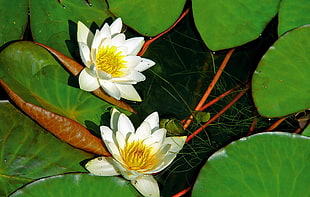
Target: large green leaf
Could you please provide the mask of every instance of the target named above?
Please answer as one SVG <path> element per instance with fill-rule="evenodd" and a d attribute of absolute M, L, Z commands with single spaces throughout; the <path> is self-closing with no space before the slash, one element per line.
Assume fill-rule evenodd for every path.
<path fill-rule="evenodd" d="M 248 1 L 240 0 L 193 0 L 192 3 L 194 19 L 197 28 L 206 45 L 212 50 L 218 50 L 235 47 L 241 45 L 242 45 L 259 37 L 269 21 L 276 15 L 280 0 L 259 0 L 261 1 L 253 0 L 246 0 Z"/>
<path fill-rule="evenodd" d="M 252 87 L 254 101 L 258 111 L 261 115 L 269 117 L 285 116 L 286 115 L 310 108 L 310 83 L 309 79 L 310 73 L 310 59 L 308 54 L 310 54 L 310 26 L 308 25 L 291 31 L 284 35 L 271 46 L 259 63 L 259 64 L 253 76 Z"/>
<path fill-rule="evenodd" d="M 1 102 L 0 105 L 0 184 L 0 196 L 6 196 L 21 186 L 38 178 L 65 173 L 66 172 L 84 172 L 85 170 L 80 164 L 81 161 L 92 157 L 92 155 L 80 150 L 76 149 L 65 143 L 64 143 L 39 126 L 28 117 L 7 102 Z"/>
<path fill-rule="evenodd" d="M 154 36 L 164 31 L 170 27 L 178 18 L 181 14 L 186 0 L 157 0 L 151 2 L 147 0 L 138 0 L 134 1 L 122 0 L 109 0 L 109 8 L 113 14 L 117 16 L 122 18 L 125 24 L 131 27 L 137 31 L 141 34 L 149 36 Z"/>
<path fill-rule="evenodd" d="M 310 176 L 309 171 L 310 165 L 309 161 L 310 155 L 310 138 L 295 134 L 278 132 L 263 133 L 240 139 L 230 144 L 226 147 L 218 151 L 210 157 L 205 165 L 202 169 L 199 175 L 193 190 L 193 197 L 208 196 L 212 197 L 217 196 L 249 196 L 253 197 L 270 196 L 310 196 L 309 184 Z"/>
<path fill-rule="evenodd" d="M 2 44 L 12 40 L 16 40 L 21 39 L 28 21 L 28 8 L 30 15 L 30 26 L 32 35 L 35 41 L 39 42 L 56 49 L 69 56 L 77 52 L 77 46 L 76 35 L 77 29 L 76 22 L 81 21 L 89 26 L 95 22 L 98 26 L 102 25 L 105 19 L 111 16 L 107 11 L 107 6 L 105 1 L 97 0 L 92 0 L 90 5 L 87 0 L 64 0 L 60 1 L 40 0 L 32 0 L 28 2 L 27 0 L 14 0 L 12 1 L 3 1 L 0 3 L 1 7 L 1 18 L 0 17 L 1 27 L 0 40 Z M 12 13 L 14 14 L 12 18 Z"/>
<path fill-rule="evenodd" d="M 0 1 L 0 45 L 2 45 L 9 41 L 14 40 L 18 40 L 22 38 L 27 25 L 27 20 L 28 20 L 27 16 L 28 8 L 28 1 L 24 0 L 11 0 L 9 1 Z"/>
<path fill-rule="evenodd" d="M 113 106 L 98 98 L 92 94 L 73 87 L 68 85 L 68 81 L 70 82 L 69 74 L 54 58 L 51 54 L 41 47 L 29 42 L 17 42 L 12 44 L 0 53 L 0 69 L 2 74 L 1 78 L 8 84 L 11 89 L 19 95 L 26 101 L 42 107 L 46 109 L 77 121 L 84 125 L 90 123 L 98 125 L 101 120 L 101 115 L 105 112 L 107 112 L 107 108 Z M 73 84 L 77 79 L 71 80 Z"/>
<path fill-rule="evenodd" d="M 310 1 L 308 0 L 282 0 L 280 5 L 279 12 L 279 21 L 278 32 L 279 36 L 288 31 L 295 28 L 303 25 L 310 24 Z"/>
<path fill-rule="evenodd" d="M 40 179 L 28 185 L 17 191 L 10 196 L 15 197 L 31 197 L 38 196 L 55 197 L 53 196 L 62 197 L 66 197 L 70 196 L 79 197 L 84 197 L 89 196 L 94 197 L 111 196 L 119 197 L 123 196 L 134 197 L 138 196 L 138 192 L 136 192 L 129 182 L 119 177 L 109 177 L 93 176 L 88 174 L 82 173 L 75 173 L 73 174 L 68 174 L 56 176 L 45 178 Z"/>

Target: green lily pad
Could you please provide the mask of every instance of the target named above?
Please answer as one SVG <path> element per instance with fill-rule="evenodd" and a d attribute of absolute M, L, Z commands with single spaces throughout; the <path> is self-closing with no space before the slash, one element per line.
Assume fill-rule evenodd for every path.
<path fill-rule="evenodd" d="M 85 172 L 85 170 L 80 164 L 81 161 L 93 157 L 93 155 L 74 148 L 58 139 L 30 119 L 8 102 L 0 102 L 0 186 L 0 196 L 6 196 L 21 186 L 34 180 L 43 177 L 60 174 L 68 172 Z"/>
<path fill-rule="evenodd" d="M 304 130 L 302 134 L 303 135 L 310 137 L 310 126 L 308 125 Z"/>
<path fill-rule="evenodd" d="M 210 157 L 202 169 L 194 186 L 193 193 L 193 197 L 211 196 L 209 197 L 220 196 L 245 196 L 257 197 L 266 196 L 310 196 L 309 184 L 310 176 L 309 171 L 310 165 L 309 161 L 310 155 L 310 138 L 296 134 L 280 132 L 267 132 L 240 139 L 230 144 L 224 148 L 218 151 Z"/>
<path fill-rule="evenodd" d="M 51 54 L 41 47 L 29 42 L 17 42 L 10 45 L 0 53 L 0 68 L 1 78 L 8 84 L 10 88 L 26 101 L 44 108 L 55 113 L 62 115 L 79 122 L 86 127 L 88 122 L 99 126 L 101 119 L 101 115 L 109 110 L 107 109 L 113 106 L 95 96 L 91 93 L 83 91 L 78 88 L 73 87 L 68 84 L 70 80 L 70 75 L 62 66 Z M 78 79 L 76 77 L 73 81 Z"/>
<path fill-rule="evenodd" d="M 12 40 L 18 40 L 23 38 L 28 21 L 28 17 L 29 17 L 30 23 L 31 33 L 34 40 L 56 49 L 68 56 L 70 56 L 78 51 L 77 48 L 77 42 L 76 38 L 77 28 L 76 22 L 81 21 L 89 26 L 94 23 L 101 26 L 107 18 L 112 16 L 107 11 L 107 5 L 105 1 L 97 0 L 92 0 L 90 5 L 87 0 L 75 1 L 63 0 L 59 1 L 55 0 L 31 0 L 33 1 L 24 0 L 12 1 L 3 1 L 0 3 L 1 11 L 0 21 L 2 25 L 0 27 L 0 42 L 3 44 Z M 30 17 L 28 16 L 28 9 L 29 13 Z"/>
<path fill-rule="evenodd" d="M 280 0 L 263 0 L 259 1 L 253 0 L 219 0 L 215 1 L 211 0 L 193 0 L 192 3 L 194 19 L 197 28 L 206 45 L 212 50 L 218 50 L 235 47 L 241 45 L 258 38 L 268 23 L 277 13 Z"/>
<path fill-rule="evenodd" d="M 119 177 L 109 177 L 93 176 L 89 174 L 83 173 L 75 173 L 73 174 L 69 174 L 61 175 L 45 178 L 40 179 L 18 190 L 11 195 L 12 197 L 41 196 L 52 197 L 56 196 L 59 197 L 66 197 L 70 196 L 81 197 L 90 196 L 94 197 L 111 196 L 123 196 L 134 197 L 138 196 L 138 192 L 136 192 L 129 182 Z"/>
<path fill-rule="evenodd" d="M 149 36 L 154 36 L 166 30 L 178 19 L 182 12 L 186 1 L 184 0 L 158 0 L 150 2 L 151 1 L 143 0 L 130 1 L 126 0 L 112 0 L 108 1 L 109 5 L 109 10 L 115 15 L 122 18 L 125 24 L 131 27 L 137 31 L 141 34 Z"/>
<path fill-rule="evenodd" d="M 253 76 L 252 83 L 252 89 L 254 101 L 258 111 L 262 116 L 273 117 L 283 116 L 310 108 L 310 83 L 309 79 L 310 73 L 310 59 L 308 54 L 310 53 L 310 26 L 308 25 L 289 32 L 278 39 L 269 49 L 261 60 Z"/>
<path fill-rule="evenodd" d="M 280 5 L 279 12 L 279 16 L 278 35 L 280 36 L 286 32 L 293 29 L 303 25 L 310 24 L 310 1 L 308 0 L 282 0 Z"/>

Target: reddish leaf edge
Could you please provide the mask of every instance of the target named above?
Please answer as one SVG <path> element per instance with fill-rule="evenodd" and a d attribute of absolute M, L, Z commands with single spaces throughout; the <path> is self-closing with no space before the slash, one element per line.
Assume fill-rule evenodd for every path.
<path fill-rule="evenodd" d="M 77 122 L 73 120 L 44 109 L 40 107 L 30 103 L 26 102 L 12 90 L 10 88 L 1 78 L 0 80 L 0 84 L 6 92 L 10 98 L 20 109 L 34 120 L 41 126 L 45 129 L 52 133 L 54 136 L 76 148 L 80 149 L 87 152 L 99 155 L 109 156 L 111 155 L 106 148 L 102 140 L 99 138 L 91 134 L 84 126 Z"/>
<path fill-rule="evenodd" d="M 41 43 L 35 42 L 31 42 L 42 47 L 48 51 L 56 57 L 64 66 L 70 73 L 77 77 L 79 74 L 84 68 L 84 67 L 77 62 L 71 58 L 56 50 L 52 48 Z M 137 112 L 129 105 L 125 102 L 120 100 L 118 100 L 108 95 L 100 88 L 99 88 L 92 92 L 92 93 L 98 97 L 109 103 L 114 105 L 122 109 L 136 114 Z M 26 42 L 30 42 L 31 41 L 28 41 Z"/>

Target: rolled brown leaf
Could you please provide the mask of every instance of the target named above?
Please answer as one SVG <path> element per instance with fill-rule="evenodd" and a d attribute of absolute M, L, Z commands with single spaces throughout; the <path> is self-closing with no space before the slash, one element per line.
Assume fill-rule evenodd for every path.
<path fill-rule="evenodd" d="M 88 152 L 96 154 L 101 155 L 109 156 L 110 154 L 103 143 L 101 139 L 91 134 L 84 126 L 77 122 L 73 120 L 44 109 L 31 103 L 27 103 L 12 90 L 9 87 L 1 78 L 0 83 L 9 96 L 15 103 L 18 107 L 44 128 L 50 132 L 63 141 L 75 147 Z"/>
<path fill-rule="evenodd" d="M 34 42 L 36 44 L 46 49 L 56 57 L 67 69 L 70 72 L 75 76 L 78 76 L 81 71 L 82 71 L 84 67 L 74 60 L 58 51 L 50 47 L 40 43 Z M 118 100 L 108 95 L 100 88 L 99 88 L 92 92 L 96 95 L 96 96 L 112 104 L 130 112 L 135 113 L 137 112 L 129 105 L 125 102 Z"/>

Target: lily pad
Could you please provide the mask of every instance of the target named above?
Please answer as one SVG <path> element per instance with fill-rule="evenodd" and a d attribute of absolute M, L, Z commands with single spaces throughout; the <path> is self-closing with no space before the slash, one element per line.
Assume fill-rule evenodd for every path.
<path fill-rule="evenodd" d="M 308 0 L 282 0 L 280 5 L 279 12 L 279 16 L 278 35 L 280 36 L 286 32 L 293 29 L 303 25 L 310 24 L 310 1 Z"/>
<path fill-rule="evenodd" d="M 43 193 L 47 197 L 66 197 L 70 196 L 81 197 L 90 196 L 94 197 L 111 196 L 130 196 L 134 197 L 138 196 L 138 192 L 136 192 L 129 182 L 119 177 L 108 177 L 94 176 L 84 173 L 75 173 L 73 174 L 68 174 L 62 175 L 39 179 L 24 187 L 18 190 L 11 195 L 13 197 L 42 196 Z"/>
<path fill-rule="evenodd" d="M 151 1 L 143 0 L 130 1 L 126 0 L 112 0 L 108 1 L 109 5 L 109 10 L 115 15 L 122 18 L 125 24 L 131 27 L 137 31 L 141 34 L 148 36 L 154 36 L 166 30 L 178 19 L 181 14 L 185 4 L 186 0 L 158 0 L 150 2 Z"/>
<path fill-rule="evenodd" d="M 1 102 L 0 105 L 0 158 L 0 196 L 6 196 L 21 186 L 38 178 L 70 172 L 85 172 L 85 170 L 80 164 L 81 161 L 93 157 L 93 155 L 74 148 L 58 139 L 30 119 L 8 102 Z"/>
<path fill-rule="evenodd" d="M 241 45 L 258 38 L 268 23 L 277 13 L 280 0 L 260 0 L 262 1 L 250 0 L 245 1 L 243 0 L 193 0 L 192 3 L 194 19 L 197 28 L 206 45 L 213 51 L 235 47 Z"/>
<path fill-rule="evenodd" d="M 262 116 L 273 117 L 283 116 L 310 108 L 310 102 L 309 98 L 310 94 L 310 83 L 309 79 L 310 73 L 310 59 L 308 54 L 310 53 L 310 24 L 293 30 L 280 37 L 268 50 L 261 60 L 253 76 L 252 83 L 252 89 L 254 101 L 258 111 Z"/>
<path fill-rule="evenodd" d="M 4 49 L 0 54 L 0 68 L 1 78 L 8 84 L 10 88 L 26 101 L 44 108 L 55 113 L 65 116 L 78 122 L 86 126 L 87 122 L 98 125 L 100 124 L 102 114 L 108 111 L 108 108 L 113 106 L 102 100 L 90 93 L 68 85 L 70 81 L 70 75 L 62 66 L 51 54 L 41 47 L 30 42 L 16 42 Z M 74 78 L 72 82 L 74 85 Z"/>
<path fill-rule="evenodd" d="M 268 196 L 310 196 L 309 184 L 310 176 L 309 171 L 310 165 L 309 161 L 310 155 L 310 138 L 296 134 L 280 132 L 267 132 L 240 139 L 230 144 L 224 148 L 218 151 L 209 158 L 207 162 L 201 170 L 193 190 L 193 196 L 198 197 L 207 195 L 211 197 L 218 196 L 249 196 L 253 197 Z"/>

